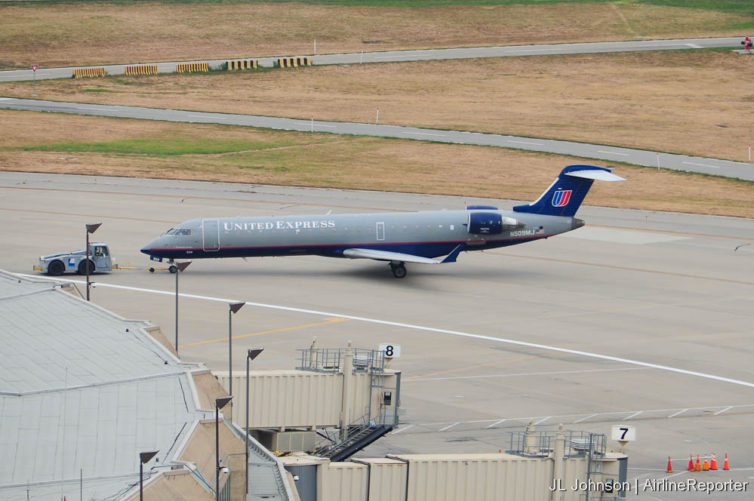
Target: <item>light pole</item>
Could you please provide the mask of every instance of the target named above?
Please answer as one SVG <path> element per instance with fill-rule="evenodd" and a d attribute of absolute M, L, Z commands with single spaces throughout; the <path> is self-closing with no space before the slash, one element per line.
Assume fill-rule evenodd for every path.
<path fill-rule="evenodd" d="M 179 285 L 179 281 L 178 277 L 180 273 L 184 271 L 191 263 L 191 261 L 188 261 L 179 263 L 178 262 L 174 263 L 177 268 L 175 275 L 175 350 L 178 355 L 178 334 L 179 330 L 178 327 L 179 322 L 178 318 Z"/>
<path fill-rule="evenodd" d="M 143 501 L 143 465 L 151 460 L 159 451 L 151 451 L 149 452 L 141 452 L 140 455 L 140 498 L 139 496 L 140 501 Z"/>
<path fill-rule="evenodd" d="M 229 303 L 228 328 L 228 367 L 229 387 L 228 391 L 229 395 L 233 396 L 232 385 L 233 378 L 232 375 L 232 315 L 239 311 L 245 304 L 245 302 L 241 302 L 237 303 Z"/>
<path fill-rule="evenodd" d="M 216 482 L 215 486 L 216 496 L 216 501 L 220 501 L 220 490 L 219 486 L 220 468 L 219 445 L 219 409 L 224 407 L 232 400 L 232 396 L 219 398 L 215 399 L 216 409 L 215 417 L 216 439 Z"/>
<path fill-rule="evenodd" d="M 94 224 L 86 224 L 86 260 L 85 264 L 86 274 L 86 300 L 89 301 L 90 299 L 90 253 L 89 238 L 89 234 L 93 234 L 101 225 L 103 223 L 98 223 Z"/>
<path fill-rule="evenodd" d="M 245 469 L 245 473 L 246 493 L 248 496 L 248 489 L 249 447 L 249 409 L 250 405 L 249 394 L 249 383 L 250 361 L 254 360 L 263 350 L 263 348 L 254 348 L 249 350 L 248 348 L 246 360 L 246 416 L 246 424 L 245 428 L 246 432 L 245 439 L 245 460 L 246 464 Z"/>

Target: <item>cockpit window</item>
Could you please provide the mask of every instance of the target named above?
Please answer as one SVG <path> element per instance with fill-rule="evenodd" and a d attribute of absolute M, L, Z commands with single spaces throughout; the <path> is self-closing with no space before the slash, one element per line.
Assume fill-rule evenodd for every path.
<path fill-rule="evenodd" d="M 165 233 L 168 235 L 187 236 L 191 235 L 191 230 L 186 228 L 172 228 Z"/>

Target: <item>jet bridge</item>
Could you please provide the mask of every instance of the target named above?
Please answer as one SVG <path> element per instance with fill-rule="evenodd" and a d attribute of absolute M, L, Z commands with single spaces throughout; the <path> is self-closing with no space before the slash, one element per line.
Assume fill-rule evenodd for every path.
<path fill-rule="evenodd" d="M 344 460 L 390 431 L 398 424 L 401 372 L 387 368 L 384 353 L 374 349 L 344 348 L 319 348 L 314 345 L 300 351 L 296 370 L 249 371 L 249 430 L 268 449 L 279 452 L 305 451 L 336 461 Z M 234 393 L 232 419 L 235 424 L 242 428 L 246 427 L 246 373 L 234 370 L 232 377 Z M 214 372 L 227 391 L 230 379 L 227 372 Z"/>

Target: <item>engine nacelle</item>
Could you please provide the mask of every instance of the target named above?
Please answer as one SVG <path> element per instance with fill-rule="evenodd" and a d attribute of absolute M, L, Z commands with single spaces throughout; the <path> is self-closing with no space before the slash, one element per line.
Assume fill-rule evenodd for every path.
<path fill-rule="evenodd" d="M 469 205 L 465 208 L 468 210 L 498 210 L 498 207 L 486 205 Z"/>
<path fill-rule="evenodd" d="M 499 213 L 474 211 L 469 213 L 469 217 L 467 227 L 469 233 L 485 235 L 498 234 L 502 233 L 505 228 L 516 228 L 522 226 L 516 219 L 503 216 Z"/>
<path fill-rule="evenodd" d="M 472 234 L 500 234 L 503 230 L 503 224 L 502 217 L 500 214 L 488 212 L 469 212 L 468 228 L 468 232 Z"/>

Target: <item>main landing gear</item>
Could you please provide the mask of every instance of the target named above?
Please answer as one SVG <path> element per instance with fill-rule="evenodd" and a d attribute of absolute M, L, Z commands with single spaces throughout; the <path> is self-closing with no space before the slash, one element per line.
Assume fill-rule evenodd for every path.
<path fill-rule="evenodd" d="M 395 278 L 403 278 L 407 275 L 407 271 L 404 262 L 398 262 L 392 261 L 394 262 L 390 262 L 390 267 L 393 274 Z"/>

